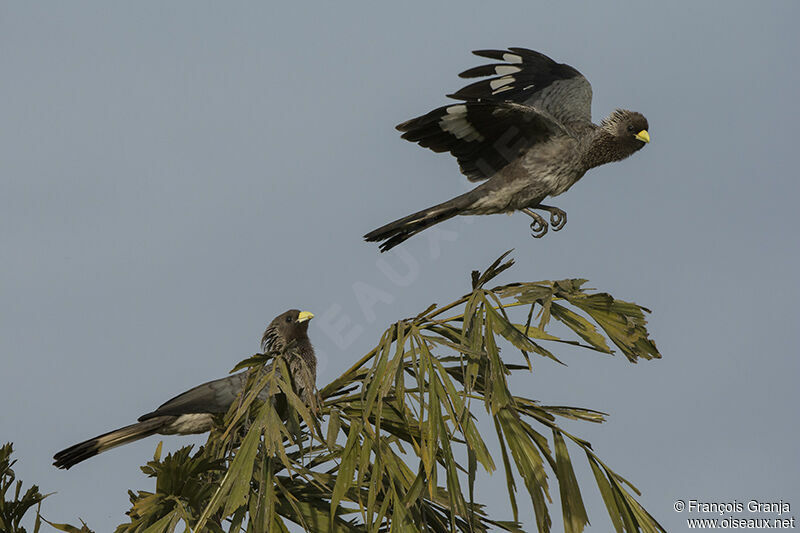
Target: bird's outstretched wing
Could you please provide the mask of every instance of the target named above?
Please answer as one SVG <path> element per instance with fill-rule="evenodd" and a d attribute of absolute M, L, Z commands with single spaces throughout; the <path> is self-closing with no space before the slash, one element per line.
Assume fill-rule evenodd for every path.
<path fill-rule="evenodd" d="M 226 412 L 241 390 L 247 380 L 247 372 L 241 372 L 227 377 L 201 384 L 169 400 L 152 412 L 139 417 L 140 422 L 156 417 L 168 415 L 176 416 L 185 414 L 204 413 L 222 414 Z"/>
<path fill-rule="evenodd" d="M 569 129 L 569 123 L 579 122 L 591 123 L 592 88 L 587 79 L 577 70 L 569 65 L 558 63 L 541 53 L 523 48 L 511 47 L 507 50 L 483 50 L 473 51 L 475 55 L 503 62 L 475 67 L 458 74 L 463 78 L 491 77 L 471 84 L 448 96 L 460 100 L 490 102 L 512 102 L 530 106 L 551 117 Z"/>
<path fill-rule="evenodd" d="M 444 106 L 398 125 L 397 129 L 403 132 L 402 138 L 419 144 L 436 152 L 449 152 L 457 158 L 461 171 L 471 181 L 479 181 L 490 177 L 532 146 L 545 141 L 555 135 L 568 133 L 558 123 L 528 106 L 507 102 L 468 101 L 463 103 Z"/>

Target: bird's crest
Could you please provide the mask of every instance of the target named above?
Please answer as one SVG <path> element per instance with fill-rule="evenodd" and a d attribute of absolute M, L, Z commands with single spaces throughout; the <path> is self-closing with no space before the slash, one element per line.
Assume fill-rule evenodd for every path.
<path fill-rule="evenodd" d="M 628 110 L 622 109 L 616 109 L 607 117 L 603 119 L 601 123 L 601 127 L 605 127 L 617 124 L 623 120 L 628 116 L 630 116 L 633 112 Z"/>

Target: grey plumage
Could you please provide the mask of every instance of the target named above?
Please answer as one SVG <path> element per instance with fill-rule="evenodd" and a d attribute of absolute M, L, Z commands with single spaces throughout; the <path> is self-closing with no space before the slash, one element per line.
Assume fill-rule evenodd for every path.
<path fill-rule="evenodd" d="M 618 109 L 598 125 L 591 121 L 592 88 L 587 79 L 571 66 L 557 63 L 543 54 L 522 48 L 504 50 L 483 50 L 472 52 L 479 56 L 503 62 L 473 68 L 459 74 L 463 78 L 493 77 L 475 82 L 448 96 L 462 102 L 441 107 L 397 126 L 404 138 L 436 152 L 450 152 L 457 160 L 461 171 L 470 181 L 483 182 L 473 190 L 443 203 L 392 222 L 365 235 L 367 241 L 382 241 L 381 251 L 386 251 L 430 226 L 457 215 L 477 215 L 521 211 L 533 217 L 534 237 L 542 237 L 549 226 L 533 209 L 549 210 L 554 231 L 561 229 L 566 221 L 566 213 L 557 208 L 542 204 L 543 199 L 564 193 L 591 168 L 628 157 L 649 142 L 648 123 L 640 113 Z"/>
<path fill-rule="evenodd" d="M 67 469 L 106 450 L 156 434 L 192 434 L 208 432 L 213 426 L 215 416 L 226 413 L 247 382 L 247 373 L 243 372 L 199 385 L 167 401 L 154 411 L 139 417 L 138 422 L 95 437 L 60 451 L 54 457 L 54 466 Z M 275 318 L 267 327 L 262 338 L 262 352 L 267 353 L 280 353 L 287 350 L 287 362 L 298 396 L 309 404 L 314 403 L 316 396 L 316 359 L 313 348 L 307 335 L 308 320 L 313 317 L 312 313 L 289 310 Z M 264 389 L 259 394 L 260 400 L 265 401 L 270 397 L 270 390 Z"/>

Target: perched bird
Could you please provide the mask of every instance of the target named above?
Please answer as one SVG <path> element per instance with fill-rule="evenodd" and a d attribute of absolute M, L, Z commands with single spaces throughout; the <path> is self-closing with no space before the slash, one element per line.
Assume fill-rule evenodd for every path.
<path fill-rule="evenodd" d="M 381 252 L 386 251 L 427 228 L 457 215 L 480 215 L 521 211 L 534 219 L 530 226 L 534 237 L 539 238 L 547 232 L 548 223 L 532 209 L 548 211 L 554 231 L 560 230 L 566 222 L 566 214 L 562 209 L 540 203 L 546 198 L 564 193 L 591 168 L 628 157 L 650 141 L 647 119 L 639 112 L 617 109 L 597 126 L 591 119 L 592 88 L 586 78 L 572 66 L 558 63 L 541 53 L 523 48 L 512 47 L 507 50 L 474 50 L 475 55 L 501 62 L 476 67 L 461 73 L 462 78 L 492 77 L 471 84 L 448 96 L 463 102 L 441 107 L 397 126 L 404 138 L 436 152 L 449 152 L 457 158 L 461 171 L 472 182 L 484 181 L 472 190 L 443 203 L 394 221 L 365 235 L 367 241 L 382 241 Z"/>
<path fill-rule="evenodd" d="M 192 434 L 208 432 L 213 426 L 213 416 L 226 413 L 246 383 L 247 371 L 202 384 L 171 399 L 152 412 L 139 417 L 138 422 L 104 434 L 64 449 L 54 455 L 54 465 L 59 468 L 68 469 L 76 464 L 112 448 L 156 434 Z M 307 335 L 308 322 L 313 316 L 311 312 L 289 310 L 276 317 L 267 327 L 262 338 L 261 346 L 264 353 L 281 353 L 287 348 L 288 365 L 298 396 L 306 402 L 315 397 L 316 361 L 313 348 Z M 269 391 L 265 389 L 258 396 L 265 401 L 269 396 Z"/>

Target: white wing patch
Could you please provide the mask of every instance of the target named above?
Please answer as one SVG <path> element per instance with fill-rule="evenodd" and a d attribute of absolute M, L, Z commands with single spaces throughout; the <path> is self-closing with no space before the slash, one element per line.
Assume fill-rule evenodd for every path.
<path fill-rule="evenodd" d="M 460 104 L 446 108 L 447 114 L 442 117 L 438 124 L 442 130 L 447 132 L 453 135 L 457 138 L 467 141 L 483 141 L 484 137 L 471 125 L 467 118 L 467 109 L 466 105 Z"/>
<path fill-rule="evenodd" d="M 502 87 L 493 91 L 492 92 L 493 96 L 503 92 L 514 89 L 515 88 L 511 85 L 507 85 L 507 86 Z"/>
<path fill-rule="evenodd" d="M 522 69 L 518 67 L 510 65 L 499 65 L 495 67 L 495 71 L 496 75 L 500 76 L 504 76 L 513 74 L 521 71 Z"/>
<path fill-rule="evenodd" d="M 508 53 L 504 53 L 503 56 L 503 60 L 509 63 L 516 64 L 521 64 L 522 62 L 522 57 L 516 54 Z"/>
<path fill-rule="evenodd" d="M 513 76 L 507 76 L 497 79 L 491 80 L 490 85 L 491 89 L 495 92 L 500 89 L 506 86 L 514 83 L 515 79 Z"/>

